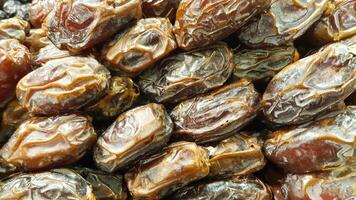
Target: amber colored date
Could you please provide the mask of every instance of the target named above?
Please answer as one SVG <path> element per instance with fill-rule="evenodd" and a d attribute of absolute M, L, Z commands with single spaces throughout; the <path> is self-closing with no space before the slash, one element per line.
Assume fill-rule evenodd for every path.
<path fill-rule="evenodd" d="M 127 30 L 118 34 L 114 40 L 108 43 L 101 53 L 104 60 L 111 64 L 113 70 L 117 69 L 123 71 L 131 76 L 135 76 L 147 69 L 154 63 L 167 55 L 177 47 L 172 30 L 172 26 L 169 20 L 165 18 L 150 18 L 139 20 L 134 26 Z"/>
<path fill-rule="evenodd" d="M 47 37 L 46 32 L 44 29 L 40 28 L 36 29 L 32 29 L 30 30 L 28 35 L 25 40 L 24 43 L 29 49 L 32 52 L 36 52 L 40 50 L 42 48 L 50 44 L 52 44 Z"/>
<path fill-rule="evenodd" d="M 218 141 L 227 138 L 243 127 L 253 119 L 258 113 L 260 96 L 256 91 L 252 83 L 246 80 L 242 80 L 213 91 L 207 94 L 196 97 L 182 102 L 173 109 L 170 115 L 175 125 L 174 135 L 175 137 L 199 143 L 204 143 Z"/>
<path fill-rule="evenodd" d="M 160 153 L 141 163 L 124 175 L 131 195 L 136 199 L 158 199 L 186 185 L 191 182 L 202 178 L 208 175 L 209 171 L 209 159 L 207 150 L 198 146 L 194 143 L 188 142 L 178 142 L 170 145 Z"/>
<path fill-rule="evenodd" d="M 13 17 L 8 19 L 0 20 L 0 40 L 9 39 L 16 39 L 22 42 L 26 39 L 26 33 L 29 31 L 30 27 L 29 23 L 28 22 L 17 17 Z"/>
<path fill-rule="evenodd" d="M 177 11 L 174 31 L 179 47 L 185 50 L 191 49 L 208 45 L 225 38 L 237 30 L 255 16 L 269 6 L 271 0 L 242 0 L 238 1 L 234 0 L 207 0 L 203 1 L 199 0 L 182 0 Z"/>
<path fill-rule="evenodd" d="M 286 67 L 273 78 L 268 85 L 264 93 L 262 100 L 262 105 L 263 111 L 268 120 L 275 123 L 282 124 L 299 124 L 311 120 L 331 107 L 342 101 L 355 91 L 356 77 L 356 44 L 348 45 L 344 42 L 340 42 L 329 45 L 316 53 L 300 60 Z"/>
<path fill-rule="evenodd" d="M 68 199 L 95 200 L 92 188 L 88 182 L 78 174 L 71 170 L 65 169 L 55 169 L 50 171 L 41 173 L 29 174 L 24 174 L 24 173 L 11 176 L 5 179 L 1 180 L 0 185 L 0 199 L 5 200 L 26 199 L 37 200 Z"/>
<path fill-rule="evenodd" d="M 37 28 L 41 27 L 42 23 L 43 23 L 50 12 L 54 9 L 55 5 L 58 0 L 32 0 L 32 2 L 29 8 L 29 11 L 28 11 L 31 24 L 35 27 Z"/>
<path fill-rule="evenodd" d="M 34 171 L 64 166 L 78 161 L 94 144 L 97 138 L 96 134 L 92 125 L 88 118 L 72 114 L 74 115 L 69 115 L 53 117 L 33 117 L 21 124 L 20 126 L 5 145 L 0 149 L 0 156 L 9 163 L 13 164 L 20 169 L 26 171 Z"/>
<path fill-rule="evenodd" d="M 76 55 L 67 50 L 61 50 L 57 48 L 54 44 L 50 42 L 50 43 L 42 48 L 39 49 L 38 52 L 34 53 L 33 56 L 34 62 L 38 65 L 44 64 L 49 61 L 51 60 L 69 57 L 72 56 Z"/>
<path fill-rule="evenodd" d="M 264 13 L 242 28 L 239 34 L 240 41 L 251 47 L 256 47 L 279 46 L 293 41 L 305 33 L 310 26 L 319 19 L 327 8 L 328 0 L 276 0 L 272 2 L 268 11 Z"/>
<path fill-rule="evenodd" d="M 36 114 L 53 115 L 74 111 L 81 108 L 98 99 L 104 92 L 108 85 L 108 81 L 110 77 L 109 71 L 102 65 L 93 58 L 87 57 L 68 57 L 52 60 L 47 62 L 39 68 L 33 71 L 20 80 L 18 84 L 16 93 L 21 105 L 25 106 L 29 111 Z"/>
<path fill-rule="evenodd" d="M 169 18 L 171 22 L 174 22 L 176 16 L 176 12 L 178 8 L 179 4 L 181 0 L 142 0 L 142 6 L 143 16 L 146 18 L 154 17 L 158 17 Z"/>
<path fill-rule="evenodd" d="M 190 98 L 194 95 L 200 94 L 208 91 L 223 85 L 224 83 L 230 76 L 233 68 L 233 55 L 229 47 L 224 43 L 218 43 L 207 47 L 198 49 L 192 51 L 179 53 L 168 57 L 161 61 L 152 68 L 140 75 L 138 84 L 143 92 L 151 96 L 158 102 L 175 103 Z"/>
<path fill-rule="evenodd" d="M 101 169 L 108 172 L 113 172 L 128 167 L 143 156 L 161 148 L 167 143 L 171 135 L 173 128 L 173 124 L 165 110 L 163 105 L 152 103 L 132 109 L 120 115 L 116 120 L 98 139 L 94 152 L 94 159 L 97 166 Z"/>
<path fill-rule="evenodd" d="M 45 26 L 48 28 L 47 34 L 50 40 L 60 49 L 67 49 L 75 53 L 82 51 L 102 42 L 113 35 L 118 31 L 122 29 L 130 22 L 141 18 L 142 15 L 141 4 L 140 0 L 122 0 L 118 1 L 88 0 L 72 0 L 68 1 L 58 1 L 52 12 L 48 15 Z"/>
<path fill-rule="evenodd" d="M 285 130 L 278 131 L 274 133 L 272 138 L 267 140 L 264 145 L 265 153 L 268 159 L 288 172 L 299 173 L 303 173 L 330 169 L 333 167 L 342 165 L 348 160 L 353 159 L 356 148 L 356 107 L 349 106 L 342 112 L 334 117 L 327 118 L 306 126 L 302 126 Z"/>

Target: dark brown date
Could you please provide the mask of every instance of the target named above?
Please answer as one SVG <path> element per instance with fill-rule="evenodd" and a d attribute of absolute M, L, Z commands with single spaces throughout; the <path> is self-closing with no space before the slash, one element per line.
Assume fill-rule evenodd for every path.
<path fill-rule="evenodd" d="M 319 114 L 325 111 L 332 106 L 343 100 L 355 91 L 356 77 L 356 44 L 352 45 L 347 45 L 341 42 L 329 45 L 318 52 L 312 55 L 298 61 L 286 67 L 271 80 L 263 96 L 262 103 L 263 111 L 268 120 L 275 123 L 282 124 L 299 124 L 312 119 Z"/>
<path fill-rule="evenodd" d="M 327 118 L 306 126 L 302 126 L 285 130 L 278 131 L 274 133 L 272 138 L 266 141 L 264 147 L 267 158 L 274 163 L 288 172 L 299 173 L 303 173 L 331 169 L 329 168 L 342 165 L 348 160 L 353 158 L 356 150 L 356 107 L 349 106 L 342 112 L 334 117 Z"/>
<path fill-rule="evenodd" d="M 186 185 L 191 182 L 202 178 L 208 175 L 209 171 L 209 159 L 207 150 L 198 146 L 194 143 L 188 142 L 179 142 L 172 144 L 162 151 L 163 152 L 154 156 L 146 161 L 140 164 L 125 174 L 125 178 L 127 182 L 128 188 L 132 196 L 136 199 L 158 199 Z"/>
<path fill-rule="evenodd" d="M 185 50 L 187 50 L 208 45 L 225 38 L 236 31 L 253 17 L 260 13 L 270 4 L 270 0 L 242 0 L 238 1 L 234 0 L 182 0 L 177 11 L 174 31 L 179 47 Z"/>
<path fill-rule="evenodd" d="M 254 177 L 245 177 L 233 176 L 226 178 L 217 180 L 209 181 L 201 181 L 192 185 L 183 188 L 179 190 L 173 195 L 168 199 L 177 200 L 272 200 L 272 195 L 270 189 L 263 182 L 258 179 Z"/>
<path fill-rule="evenodd" d="M 19 43 L 19 41 L 14 39 L 7 39 L 1 40 L 0 38 L 0 99 L 0 108 L 4 107 L 14 96 L 17 82 L 26 74 L 31 71 L 31 55 L 29 51 L 26 47 Z"/>
<path fill-rule="evenodd" d="M 71 164 L 79 160 L 94 144 L 97 138 L 96 134 L 92 125 L 88 118 L 72 114 L 74 115 L 69 115 L 53 117 L 33 117 L 21 124 L 20 126 L 5 145 L 0 149 L 0 156 L 9 163 L 13 164 L 18 168 L 25 171 L 35 171 L 59 167 Z"/>
<path fill-rule="evenodd" d="M 243 78 L 251 80 L 269 80 L 282 69 L 291 63 L 296 62 L 299 58 L 299 54 L 296 48 L 292 46 L 283 46 L 281 47 L 268 48 L 260 49 L 246 49 L 238 51 L 234 54 L 234 62 L 235 66 L 233 72 L 233 78 L 238 79 Z"/>
<path fill-rule="evenodd" d="M 256 91 L 252 83 L 246 80 L 242 80 L 223 87 L 211 92 L 182 102 L 173 109 L 170 115 L 175 125 L 174 136 L 177 138 L 182 138 L 189 141 L 194 141 L 198 143 L 205 143 L 217 141 L 227 138 L 243 127 L 253 119 L 258 114 L 260 96 Z"/>
<path fill-rule="evenodd" d="M 57 48 L 54 44 L 50 42 L 49 44 L 39 50 L 38 52 L 34 53 L 33 59 L 37 65 L 45 64 L 47 62 L 51 60 L 62 58 L 70 57 L 76 55 L 67 50 L 61 50 Z"/>
<path fill-rule="evenodd" d="M 142 0 L 142 6 L 143 16 L 146 18 L 154 17 L 158 17 L 169 18 L 171 22 L 174 22 L 176 16 L 176 12 L 178 8 L 179 4 L 181 0 Z"/>
<path fill-rule="evenodd" d="M 113 35 L 118 31 L 126 26 L 130 22 L 137 19 L 140 19 L 142 15 L 141 4 L 140 0 L 116 0 L 112 1 L 94 0 L 72 0 L 68 1 L 58 1 L 52 12 L 48 15 L 45 26 L 49 29 L 47 34 L 50 40 L 60 49 L 67 49 L 75 53 L 82 51 L 102 42 Z"/>
<path fill-rule="evenodd" d="M 147 69 L 154 63 L 167 55 L 177 47 L 172 30 L 172 26 L 169 20 L 165 18 L 149 18 L 147 19 L 141 19 L 132 27 L 123 32 L 119 33 L 114 40 L 108 43 L 101 53 L 104 60 L 111 64 L 113 70 L 117 69 L 126 73 L 131 76 L 135 76 Z"/>
<path fill-rule="evenodd" d="M 29 31 L 30 27 L 29 23 L 28 22 L 17 17 L 13 17 L 8 19 L 0 20 L 0 40 L 9 39 L 16 39 L 22 42 L 26 39 L 26 33 Z"/>
<path fill-rule="evenodd" d="M 139 96 L 140 92 L 138 86 L 133 82 L 131 78 L 127 77 L 111 77 L 109 87 L 105 96 L 104 96 L 97 102 L 95 104 L 85 108 L 84 110 L 96 119 L 99 120 L 104 120 L 116 117 L 117 116 L 131 107 L 135 103 Z"/>
<path fill-rule="evenodd" d="M 145 155 L 161 148 L 167 143 L 171 135 L 173 128 L 173 124 L 165 110 L 163 105 L 151 103 L 144 106 L 138 107 L 121 114 L 116 120 L 102 135 L 98 140 L 94 152 L 94 159 L 98 167 L 103 170 L 109 172 L 113 172 L 120 169 L 126 168 Z"/>
<path fill-rule="evenodd" d="M 33 25 L 33 27 L 39 28 L 45 20 L 49 13 L 53 10 L 55 5 L 58 0 L 32 0 L 32 2 L 29 8 L 29 11 L 28 11 L 31 24 Z"/>
<path fill-rule="evenodd" d="M 233 68 L 233 55 L 228 46 L 224 43 L 217 43 L 217 44 L 187 52 L 184 52 L 173 55 L 164 59 L 154 67 L 144 72 L 140 77 L 138 84 L 143 92 L 152 96 L 157 102 L 175 103 L 190 98 L 195 95 L 203 93 L 223 85 L 224 83 L 230 76 Z"/>
<path fill-rule="evenodd" d="M 77 110 L 98 99 L 103 93 L 107 87 L 110 74 L 107 69 L 93 58 L 87 57 L 67 57 L 65 58 L 57 59 L 46 62 L 43 66 L 33 71 L 20 80 L 17 86 L 17 97 L 21 105 L 25 106 L 29 111 L 36 114 L 51 115 L 59 114 Z"/>
<path fill-rule="evenodd" d="M 306 32 L 309 27 L 320 18 L 326 9 L 328 4 L 328 0 L 273 0 L 269 10 L 258 17 L 253 21 L 241 29 L 239 36 L 240 41 L 251 47 L 256 47 L 279 46 L 293 41 Z"/>
<path fill-rule="evenodd" d="M 84 180 L 80 175 L 71 170 L 65 169 L 55 169 L 50 171 L 41 173 L 29 174 L 18 174 L 14 176 L 9 177 L 5 179 L 1 180 L 0 189 L 0 199 L 5 200 L 36 200 L 42 200 L 65 199 L 95 200 L 92 188 L 89 183 Z"/>
<path fill-rule="evenodd" d="M 42 48 L 50 44 L 52 44 L 47 37 L 46 32 L 44 29 L 40 28 L 36 29 L 32 29 L 29 31 L 29 35 L 26 38 L 24 42 L 24 44 L 28 47 L 31 52 L 36 52 L 40 50 Z"/>

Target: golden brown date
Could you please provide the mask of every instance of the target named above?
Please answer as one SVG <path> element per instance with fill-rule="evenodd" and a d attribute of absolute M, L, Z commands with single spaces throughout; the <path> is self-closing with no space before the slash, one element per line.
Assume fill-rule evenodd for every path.
<path fill-rule="evenodd" d="M 179 5 L 176 16 L 174 31 L 179 47 L 185 50 L 191 49 L 208 45 L 225 38 L 236 31 L 253 17 L 260 13 L 270 4 L 270 0 L 242 0 L 238 1 L 234 0 L 207 0 L 203 1 L 199 0 L 182 0 Z"/>
<path fill-rule="evenodd" d="M 273 0 L 269 10 L 258 17 L 241 29 L 239 36 L 240 41 L 251 47 L 256 47 L 279 46 L 293 41 L 306 32 L 309 27 L 320 18 L 326 9 L 328 4 L 328 0 Z"/>
<path fill-rule="evenodd" d="M 32 63 L 31 55 L 29 51 L 26 47 L 19 43 L 19 41 L 14 39 L 7 39 L 1 40 L 0 38 L 0 99 L 0 108 L 4 107 L 14 96 L 17 82 L 26 74 L 31 71 L 31 61 Z"/>
<path fill-rule="evenodd" d="M 140 75 L 138 84 L 143 92 L 151 96 L 158 102 L 175 103 L 190 98 L 195 95 L 203 93 L 223 85 L 224 83 L 230 76 L 233 68 L 233 55 L 229 47 L 224 43 L 218 43 L 207 47 L 206 47 L 186 52 L 179 53 L 168 57 L 159 62 L 156 66 L 146 71 Z"/>
<path fill-rule="evenodd" d="M 38 52 L 34 53 L 33 60 L 34 58 L 34 62 L 38 65 L 44 64 L 49 61 L 51 60 L 63 58 L 68 57 L 76 55 L 67 50 L 61 50 L 57 48 L 54 44 L 50 42 L 50 43 L 42 48 L 39 49 Z"/>
<path fill-rule="evenodd" d="M 26 21 L 18 17 L 14 17 L 12 18 L 0 20 L 0 40 L 9 39 L 16 39 L 22 42 L 26 39 L 26 33 L 29 31 L 30 27 L 29 23 Z"/>
<path fill-rule="evenodd" d="M 118 31 L 126 26 L 129 22 L 142 18 L 141 1 L 139 0 L 116 0 L 112 1 L 104 0 L 68 0 L 57 2 L 52 12 L 48 15 L 45 26 L 48 28 L 47 34 L 50 40 L 60 49 L 67 49 L 75 53 L 82 51 L 102 42 L 113 35 Z"/>
<path fill-rule="evenodd" d="M 263 95 L 262 104 L 263 111 L 268 120 L 275 123 L 282 124 L 299 124 L 315 118 L 319 114 L 325 111 L 332 106 L 343 100 L 355 91 L 356 77 L 356 44 L 350 45 L 340 42 L 329 45 L 318 52 L 312 55 L 302 59 L 286 67 L 273 78 L 268 85 Z"/>
<path fill-rule="evenodd" d="M 56 169 L 46 172 L 31 174 L 17 174 L 8 178 L 1 180 L 0 187 L 0 199 L 5 200 L 37 200 L 70 199 L 91 200 L 95 200 L 92 188 L 88 182 L 78 174 L 71 170 L 65 169 Z"/>
<path fill-rule="evenodd" d="M 140 164 L 125 174 L 125 178 L 127 182 L 128 188 L 132 196 L 136 199 L 158 199 L 186 185 L 191 182 L 202 178 L 208 175 L 209 171 L 209 167 L 208 152 L 203 148 L 198 146 L 194 143 L 188 142 L 180 142 L 172 144 L 162 151 L 163 152 L 154 156 L 146 161 Z"/>
<path fill-rule="evenodd" d="M 94 144 L 97 138 L 95 131 L 91 123 L 87 117 L 71 114 L 73 115 L 68 115 L 52 117 L 33 117 L 21 124 L 20 126 L 5 145 L 0 149 L 0 156 L 9 163 L 14 165 L 21 170 L 28 171 L 35 171 L 59 167 L 71 164 L 79 160 Z"/>
<path fill-rule="evenodd" d="M 96 119 L 100 120 L 104 120 L 112 118 L 117 116 L 131 107 L 135 103 L 139 96 L 140 92 L 138 86 L 133 82 L 131 78 L 127 77 L 120 77 L 116 76 L 111 78 L 108 90 L 105 96 L 102 97 L 99 101 L 94 104 L 90 106 L 85 108 L 84 111 L 88 113 Z"/>
<path fill-rule="evenodd" d="M 58 0 L 32 0 L 32 2 L 29 8 L 28 14 L 29 14 L 30 21 L 33 26 L 37 28 L 41 27 L 42 24 L 45 20 L 49 13 L 53 10 L 55 5 Z"/>
<path fill-rule="evenodd" d="M 147 69 L 154 63 L 167 55 L 177 47 L 172 30 L 172 26 L 169 20 L 165 18 L 148 18 L 146 19 L 141 19 L 132 27 L 123 32 L 119 33 L 114 40 L 108 43 L 101 53 L 104 60 L 111 64 L 113 70 L 117 69 L 123 71 L 131 76 L 135 76 Z"/>
<path fill-rule="evenodd" d="M 230 84 L 206 94 L 184 101 L 177 105 L 172 111 L 170 115 L 175 125 L 175 129 L 173 135 L 177 138 L 182 138 L 189 141 L 194 141 L 198 143 L 205 143 L 217 141 L 227 138 L 243 127 L 253 119 L 257 114 L 259 107 L 259 103 L 260 97 L 254 88 L 253 84 L 249 81 L 245 80 L 241 80 L 232 84 Z"/>
<path fill-rule="evenodd" d="M 43 66 L 33 71 L 20 80 L 18 84 L 16 93 L 21 105 L 25 106 L 29 111 L 36 114 L 51 115 L 59 114 L 77 110 L 98 99 L 103 93 L 107 87 L 110 74 L 107 69 L 93 58 L 87 57 L 67 57 L 65 58 L 57 59 L 46 62 Z"/>
<path fill-rule="evenodd" d="M 181 0 L 142 0 L 142 6 L 143 16 L 146 18 L 154 17 L 158 17 L 169 18 L 171 22 L 174 22 L 176 16 L 176 12 L 178 8 L 179 4 Z"/>
<path fill-rule="evenodd" d="M 173 128 L 173 124 L 165 110 L 163 105 L 152 103 L 132 109 L 120 115 L 116 120 L 102 135 L 98 140 L 94 152 L 94 159 L 97 166 L 104 171 L 111 172 L 126 168 L 134 163 L 143 156 L 153 152 L 166 145 L 171 135 Z"/>
<path fill-rule="evenodd" d="M 24 44 L 28 47 L 31 52 L 36 52 L 40 50 L 42 48 L 50 44 L 52 44 L 47 37 L 46 32 L 44 29 L 40 28 L 36 29 L 32 29 L 29 31 L 29 35 L 26 38 L 24 42 Z"/>
<path fill-rule="evenodd" d="M 271 161 L 286 171 L 296 173 L 303 173 L 330 169 L 333 167 L 342 165 L 348 160 L 352 159 L 356 150 L 356 107 L 349 106 L 342 112 L 334 117 L 327 118 L 306 126 L 302 126 L 274 132 L 273 137 L 266 141 L 264 147 L 266 157 Z"/>

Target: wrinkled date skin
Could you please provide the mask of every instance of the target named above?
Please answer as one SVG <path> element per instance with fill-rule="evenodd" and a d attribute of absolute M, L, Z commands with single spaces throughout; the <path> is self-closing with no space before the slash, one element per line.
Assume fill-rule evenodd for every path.
<path fill-rule="evenodd" d="M 312 119 L 316 116 L 332 106 L 343 100 L 355 91 L 356 77 L 356 44 L 350 46 L 340 42 L 332 44 L 324 48 L 320 51 L 312 55 L 298 61 L 286 67 L 273 78 L 267 87 L 263 96 L 262 103 L 263 112 L 269 121 L 279 124 L 299 124 Z"/>
<path fill-rule="evenodd" d="M 208 151 L 202 147 L 200 147 L 194 143 L 188 142 L 178 142 L 172 144 L 162 151 L 163 152 L 154 156 L 140 164 L 125 174 L 125 178 L 131 195 L 136 199 L 158 199 L 186 185 L 191 182 L 202 178 L 208 175 L 209 171 L 209 160 Z"/>
<path fill-rule="evenodd" d="M 243 78 L 251 80 L 269 80 L 282 69 L 288 65 L 299 60 L 299 54 L 296 48 L 292 46 L 284 46 L 280 47 L 276 47 L 259 49 L 245 49 L 241 51 L 237 51 L 234 55 L 234 65 L 233 76 L 235 79 L 239 79 Z"/>
<path fill-rule="evenodd" d="M 8 19 L 0 20 L 0 40 L 9 39 L 16 39 L 23 43 L 26 38 L 26 33 L 29 31 L 30 27 L 29 23 L 28 22 L 17 17 L 13 17 Z"/>
<path fill-rule="evenodd" d="M 306 36 L 309 37 L 310 41 L 318 45 L 322 45 L 330 42 L 337 41 L 347 38 L 356 34 L 356 0 L 338 0 L 333 2 L 332 7 L 333 7 L 332 11 L 315 23 L 311 29 L 306 33 Z"/>
<path fill-rule="evenodd" d="M 233 55 L 228 46 L 224 43 L 217 43 L 217 44 L 187 52 L 183 52 L 166 58 L 164 59 L 154 67 L 144 72 L 139 78 L 138 84 L 143 92 L 152 96 L 157 102 L 174 103 L 190 98 L 194 95 L 203 93 L 223 85 L 224 83 L 230 76 L 233 68 Z"/>
<path fill-rule="evenodd" d="M 328 4 L 328 0 L 276 0 L 272 2 L 269 10 L 258 17 L 252 22 L 243 27 L 240 32 L 239 37 L 240 41 L 246 45 L 252 47 L 258 47 L 279 46 L 293 41 L 306 32 L 311 25 L 321 17 Z"/>
<path fill-rule="evenodd" d="M 209 176 L 238 175 L 246 175 L 251 174 L 262 169 L 265 165 L 266 161 L 262 152 L 262 148 L 259 143 L 257 138 L 245 135 L 246 134 L 239 133 L 224 140 L 220 142 L 214 147 L 208 147 L 210 158 L 210 171 Z"/>
<path fill-rule="evenodd" d="M 75 56 L 75 54 L 67 50 L 62 50 L 57 48 L 54 44 L 50 42 L 50 43 L 42 48 L 39 49 L 38 52 L 34 53 L 33 56 L 34 62 L 38 65 L 44 64 L 49 61 L 52 60 L 56 59 L 69 57 L 71 56 Z"/>
<path fill-rule="evenodd" d="M 284 196 L 284 199 L 293 200 L 312 200 L 316 199 L 327 200 L 333 199 L 338 200 L 352 200 L 356 198 L 356 159 L 353 162 L 344 166 L 325 172 L 310 174 L 299 175 L 289 174 L 286 178 L 282 187 L 282 192 Z"/>
<path fill-rule="evenodd" d="M 0 108 L 4 107 L 12 98 L 14 96 L 17 82 L 26 74 L 31 71 L 31 61 L 32 63 L 31 55 L 28 49 L 24 46 L 17 41 L 19 40 L 9 39 L 0 40 L 0 75 L 1 73 L 0 80 Z"/>
<path fill-rule="evenodd" d="M 39 28 L 45 20 L 49 13 L 54 9 L 55 5 L 58 0 L 32 0 L 32 2 L 29 8 L 29 11 L 28 11 L 31 24 L 33 25 L 33 27 Z"/>
<path fill-rule="evenodd" d="M 263 182 L 258 179 L 254 177 L 247 177 L 231 176 L 233 177 L 221 178 L 217 180 L 207 181 L 201 181 L 192 185 L 183 188 L 177 191 L 170 199 L 175 200 L 243 200 L 272 200 L 272 195 L 270 189 Z"/>
<path fill-rule="evenodd" d="M 169 18 L 171 22 L 174 22 L 176 16 L 176 12 L 178 8 L 179 4 L 181 0 L 142 0 L 142 6 L 143 16 L 146 18 L 154 17 L 158 17 Z"/>
<path fill-rule="evenodd" d="M 98 102 L 84 109 L 86 113 L 89 113 L 94 118 L 98 120 L 104 120 L 112 118 L 117 116 L 131 107 L 135 103 L 138 98 L 140 93 L 137 85 L 133 82 L 131 78 L 127 77 L 112 77 L 110 81 L 109 87 L 106 95 L 101 98 Z"/>
<path fill-rule="evenodd" d="M 174 31 L 179 47 L 185 50 L 191 49 L 208 45 L 225 38 L 237 30 L 252 18 L 269 6 L 271 0 L 242 0 L 238 1 L 234 0 L 182 0 L 177 11 Z"/>
<path fill-rule="evenodd" d="M 81 168 L 77 167 L 73 169 L 78 173 L 90 183 L 93 189 L 93 192 L 96 200 L 124 200 L 128 199 L 128 195 L 127 190 L 123 184 L 123 177 L 119 175 L 116 175 L 108 174 L 104 172 L 87 168 Z"/>
<path fill-rule="evenodd" d="M 81 116 L 72 114 L 72 115 L 59 116 L 55 117 L 34 117 L 24 122 L 11 137 L 8 142 L 4 145 L 0 151 L 0 156 L 8 162 L 25 171 L 34 171 L 64 166 L 76 162 L 94 145 L 97 138 L 96 134 L 92 125 L 88 118 Z"/>
<path fill-rule="evenodd" d="M 94 152 L 94 159 L 98 167 L 103 170 L 109 172 L 113 172 L 117 170 L 125 168 L 132 164 L 147 153 L 151 153 L 167 144 L 173 129 L 173 124 L 165 110 L 163 105 L 151 103 L 147 105 L 135 108 L 120 115 L 116 120 L 102 135 L 98 140 Z"/>
<path fill-rule="evenodd" d="M 25 40 L 24 43 L 29 49 L 32 52 L 36 52 L 40 50 L 42 48 L 50 44 L 52 44 L 47 37 L 46 32 L 44 29 L 40 28 L 36 29 L 32 29 L 30 30 L 28 35 Z"/>
<path fill-rule="evenodd" d="M 124 27 L 133 20 L 140 19 L 142 16 L 141 4 L 140 0 L 71 0 L 58 1 L 54 9 L 48 16 L 46 22 L 46 27 L 49 29 L 47 34 L 50 40 L 60 49 L 67 49 L 75 53 L 82 51 L 102 42 L 111 36 Z"/>
<path fill-rule="evenodd" d="M 3 179 L 0 185 L 0 199 L 7 200 L 29 200 L 27 199 L 33 200 L 38 199 L 45 200 L 62 199 L 95 200 L 92 189 L 89 183 L 84 180 L 80 175 L 71 170 L 65 169 L 55 169 L 50 171 L 41 173 L 29 174 L 19 174 Z"/>
<path fill-rule="evenodd" d="M 181 138 L 190 141 L 194 141 L 198 143 L 205 143 L 217 141 L 227 138 L 243 127 L 253 119 L 258 113 L 260 96 L 256 91 L 252 83 L 246 80 L 242 80 L 213 91 L 207 94 L 196 97 L 182 102 L 173 109 L 170 115 L 175 125 L 174 136 L 177 138 Z"/>
<path fill-rule="evenodd" d="M 304 127 L 303 126 L 275 132 L 272 138 L 266 141 L 264 147 L 267 158 L 274 163 L 286 171 L 296 173 L 301 173 L 324 170 L 341 165 L 348 160 L 353 158 L 356 147 L 356 107 L 349 106 L 341 113 L 334 117 L 324 119 Z"/>
<path fill-rule="evenodd" d="M 103 93 L 107 87 L 110 74 L 107 69 L 93 58 L 87 57 L 65 57 L 67 58 L 58 59 L 49 61 L 37 69 L 28 74 L 18 82 L 16 93 L 21 105 L 25 106 L 29 111 L 36 114 L 51 115 L 59 114 L 77 110 L 98 99 Z"/>
<path fill-rule="evenodd" d="M 111 64 L 112 68 L 120 70 L 131 76 L 135 76 L 148 68 L 154 63 L 167 55 L 177 47 L 172 30 L 172 26 L 169 20 L 165 18 L 149 18 L 139 20 L 133 27 L 124 32 L 118 34 L 114 40 L 110 42 L 102 52 L 102 56 L 104 60 Z"/>

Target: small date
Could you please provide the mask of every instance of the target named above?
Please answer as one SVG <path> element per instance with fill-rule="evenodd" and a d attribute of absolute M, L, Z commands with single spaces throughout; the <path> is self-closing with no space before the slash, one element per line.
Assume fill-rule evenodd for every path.
<path fill-rule="evenodd" d="M 16 39 L 20 42 L 24 42 L 26 38 L 26 35 L 30 29 L 30 24 L 26 21 L 18 17 L 14 17 L 12 18 L 0 20 L 0 40 L 9 39 Z"/>
<path fill-rule="evenodd" d="M 40 28 L 42 24 L 45 20 L 49 13 L 54 9 L 55 5 L 58 0 L 32 0 L 32 2 L 30 5 L 28 13 L 31 24 L 36 28 Z"/>
<path fill-rule="evenodd" d="M 157 17 L 161 17 L 170 19 L 170 21 L 174 23 L 175 18 L 176 16 L 176 12 L 178 8 L 179 4 L 181 0 L 142 0 L 142 6 L 143 16 L 146 18 Z"/>

